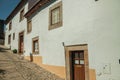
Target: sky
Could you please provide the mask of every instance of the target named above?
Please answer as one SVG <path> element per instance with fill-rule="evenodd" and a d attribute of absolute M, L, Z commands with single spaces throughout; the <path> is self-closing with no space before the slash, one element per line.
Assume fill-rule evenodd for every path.
<path fill-rule="evenodd" d="M 5 20 L 10 14 L 20 1 L 21 0 L 0 0 L 0 19 Z"/>

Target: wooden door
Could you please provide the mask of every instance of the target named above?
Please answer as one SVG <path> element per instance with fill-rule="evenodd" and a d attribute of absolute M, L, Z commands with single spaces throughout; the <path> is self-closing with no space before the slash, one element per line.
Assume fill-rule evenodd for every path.
<path fill-rule="evenodd" d="M 19 38 L 19 53 L 22 54 L 23 54 L 24 48 L 24 37 L 23 33 L 20 33 Z"/>
<path fill-rule="evenodd" d="M 71 76 L 72 80 L 85 80 L 85 72 L 84 59 L 84 51 L 72 51 L 71 54 L 71 73 L 72 71 Z"/>
<path fill-rule="evenodd" d="M 23 36 L 20 36 L 20 53 L 23 53 Z"/>

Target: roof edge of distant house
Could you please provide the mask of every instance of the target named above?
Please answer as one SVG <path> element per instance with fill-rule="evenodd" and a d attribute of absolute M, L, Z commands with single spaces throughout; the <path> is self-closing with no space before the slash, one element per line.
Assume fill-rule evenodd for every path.
<path fill-rule="evenodd" d="M 27 0 L 21 0 L 15 8 L 6 19 L 5 22 L 6 25 L 7 23 L 8 25 L 9 21 L 11 21 L 11 20 L 18 12 L 21 8 L 23 6 L 29 1 Z"/>
<path fill-rule="evenodd" d="M 30 16 L 41 7 L 50 2 L 52 3 L 53 2 L 57 0 L 40 0 L 34 4 L 25 14 L 24 16 L 26 17 L 26 18 Z M 30 1 L 26 0 L 21 0 L 17 6 L 16 7 L 7 18 L 5 21 L 5 24 L 8 24 L 14 16 L 18 13 L 22 6 L 23 6 L 28 2 Z"/>

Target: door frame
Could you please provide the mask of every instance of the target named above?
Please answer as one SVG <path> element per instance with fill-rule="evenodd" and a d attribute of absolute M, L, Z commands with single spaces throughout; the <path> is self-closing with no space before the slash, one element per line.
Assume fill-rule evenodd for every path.
<path fill-rule="evenodd" d="M 83 50 L 84 52 L 84 56 L 85 70 L 85 80 L 89 80 L 89 67 L 88 54 L 88 45 L 86 44 L 80 44 L 78 45 L 73 45 L 65 46 L 65 56 L 66 70 L 66 80 L 72 80 L 71 75 L 72 77 L 71 72 L 71 70 L 70 65 L 71 67 L 70 56 L 70 52 L 73 51 L 78 51 Z"/>
<path fill-rule="evenodd" d="M 20 53 L 20 36 L 23 36 L 23 50 L 24 48 L 24 30 L 20 32 L 19 31 L 18 40 L 18 52 L 20 55 L 24 53 Z"/>

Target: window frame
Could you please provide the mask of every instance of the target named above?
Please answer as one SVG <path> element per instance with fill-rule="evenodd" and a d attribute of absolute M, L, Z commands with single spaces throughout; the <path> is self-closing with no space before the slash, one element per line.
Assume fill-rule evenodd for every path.
<path fill-rule="evenodd" d="M 12 28 L 12 21 L 10 21 L 9 24 L 9 32 Z"/>
<path fill-rule="evenodd" d="M 27 33 L 29 34 L 32 30 L 32 20 L 28 20 L 27 23 Z"/>
<path fill-rule="evenodd" d="M 8 35 L 8 44 L 11 44 L 11 35 L 12 34 Z"/>
<path fill-rule="evenodd" d="M 24 18 L 24 7 L 20 12 L 20 20 L 21 22 Z"/>
<path fill-rule="evenodd" d="M 82 60 L 84 61 L 84 50 L 81 50 L 80 51 L 78 50 L 78 51 L 71 51 L 72 54 L 74 54 L 74 58 L 73 59 L 75 61 L 75 60 L 78 60 L 78 64 L 74 63 L 75 65 L 85 65 L 80 62 Z M 75 56 L 77 54 L 77 56 Z M 82 52 L 82 53 L 81 53 Z M 82 55 L 81 55 L 82 54 Z M 82 56 L 82 57 L 81 57 Z"/>
<path fill-rule="evenodd" d="M 13 33 L 13 40 L 15 40 L 15 33 Z"/>
<path fill-rule="evenodd" d="M 32 39 L 32 54 L 39 54 L 39 37 L 38 36 L 33 38 Z M 38 51 L 35 51 L 35 45 L 34 47 L 36 40 L 38 44 Z"/>
<path fill-rule="evenodd" d="M 49 9 L 49 30 L 55 29 L 59 27 L 62 27 L 63 23 L 62 8 L 62 1 L 59 2 L 51 7 Z M 58 23 L 52 24 L 52 11 L 56 9 L 59 8 L 59 17 L 60 19 Z"/>

